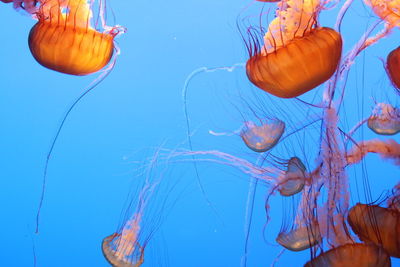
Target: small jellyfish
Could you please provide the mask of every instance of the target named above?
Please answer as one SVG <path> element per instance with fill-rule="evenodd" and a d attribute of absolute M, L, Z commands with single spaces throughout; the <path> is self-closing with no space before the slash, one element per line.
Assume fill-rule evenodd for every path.
<path fill-rule="evenodd" d="M 306 168 L 300 159 L 296 157 L 292 157 L 288 162 L 288 166 L 285 175 L 283 179 L 284 181 L 283 182 L 278 189 L 281 195 L 284 196 L 291 196 L 300 192 L 304 188 L 305 180 L 305 176 Z"/>
<path fill-rule="evenodd" d="M 135 218 L 131 219 L 133 220 L 127 222 L 124 227 L 121 234 L 115 233 L 103 239 L 102 244 L 102 251 L 104 256 L 107 260 L 112 266 L 121 267 L 138 267 L 142 265 L 144 261 L 144 247 L 142 247 L 138 241 L 139 237 L 140 230 L 140 226 Z"/>
<path fill-rule="evenodd" d="M 375 244 L 384 248 L 388 252 L 390 256 L 396 257 L 400 257 L 400 212 L 396 210 L 385 208 L 375 205 L 368 205 L 359 203 L 350 209 L 348 217 L 348 221 L 352 229 L 362 241 Z"/>
<path fill-rule="evenodd" d="M 376 133 L 382 135 L 392 135 L 397 134 L 400 130 L 400 112 L 398 109 L 393 107 L 389 104 L 381 103 L 377 103 L 371 115 L 368 120 L 367 124 L 370 129 Z"/>
<path fill-rule="evenodd" d="M 278 3 L 278 8 L 276 12 L 276 18 L 272 21 L 268 27 L 268 31 L 264 37 L 264 47 L 259 46 L 260 41 L 255 36 L 251 36 L 250 40 L 255 43 L 247 44 L 250 56 L 246 66 L 246 72 L 249 79 L 254 85 L 267 92 L 278 97 L 285 98 L 291 98 L 299 96 L 325 82 L 333 75 L 337 68 L 341 57 L 342 49 L 342 39 L 340 34 L 331 28 L 321 27 L 317 27 L 317 22 L 316 18 L 321 7 L 320 1 L 310 0 L 299 1 L 290 0 Z"/>
<path fill-rule="evenodd" d="M 322 253 L 318 256 L 305 264 L 305 267 L 341 267 L 345 266 L 360 267 L 391 267 L 391 260 L 389 256 L 385 250 L 381 248 L 374 245 L 366 244 L 354 243 L 356 244 L 348 244 L 334 248 Z"/>
<path fill-rule="evenodd" d="M 268 123 L 266 122 L 261 124 L 261 126 L 256 125 L 254 122 L 250 121 L 245 122 L 244 128 L 241 133 L 241 136 L 245 144 L 252 150 L 256 152 L 264 152 L 270 149 L 275 146 L 281 137 L 285 129 L 285 123 L 277 119 L 275 119 Z"/>
<path fill-rule="evenodd" d="M 85 0 L 48 0 L 46 1 L 39 1 L 40 5 L 36 14 L 38 21 L 33 27 L 30 32 L 28 42 L 31 53 L 38 63 L 50 69 L 63 73 L 75 75 L 87 75 L 98 71 L 107 65 L 110 61 L 113 55 L 114 49 L 114 38 L 122 31 L 120 27 L 110 27 L 103 25 L 107 29 L 101 33 L 91 26 L 92 12 L 92 5 Z"/>
<path fill-rule="evenodd" d="M 128 210 L 126 211 L 127 217 L 116 232 L 104 238 L 102 242 L 102 252 L 107 261 L 112 265 L 118 267 L 138 267 L 142 265 L 144 261 L 144 257 L 145 249 L 150 239 L 159 225 L 162 211 L 157 209 L 153 210 L 150 216 L 147 211 L 148 208 L 155 208 L 157 206 L 148 207 L 152 198 L 154 191 L 158 187 L 161 180 L 158 176 L 154 177 L 156 171 L 154 168 L 157 158 L 154 158 L 150 163 L 150 168 L 145 173 L 145 180 L 142 187 L 137 195 L 128 206 Z M 156 205 L 157 201 L 152 200 L 153 205 Z"/>
<path fill-rule="evenodd" d="M 321 236 L 318 225 L 319 224 L 313 223 L 307 226 L 302 226 L 291 230 L 287 232 L 281 232 L 276 239 L 277 242 L 284 247 L 292 251 L 301 251 L 309 248 L 317 244 L 321 241 Z"/>

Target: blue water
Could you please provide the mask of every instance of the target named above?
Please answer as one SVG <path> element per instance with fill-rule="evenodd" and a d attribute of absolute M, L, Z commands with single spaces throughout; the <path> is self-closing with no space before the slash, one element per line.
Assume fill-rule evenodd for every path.
<path fill-rule="evenodd" d="M 236 25 L 238 16 L 258 15 L 262 5 L 253 5 L 250 10 L 242 11 L 251 1 L 135 1 L 116 0 L 108 2 L 115 13 L 115 22 L 128 28 L 128 32 L 116 40 L 122 52 L 112 73 L 73 110 L 59 138 L 49 165 L 46 192 L 42 213 L 40 234 L 35 234 L 35 221 L 42 185 L 42 176 L 46 155 L 57 128 L 68 106 L 96 76 L 76 77 L 62 74 L 43 68 L 31 56 L 27 43 L 28 30 L 36 23 L 29 17 L 14 11 L 10 5 L 0 5 L 1 48 L 0 53 L 0 207 L 2 215 L 0 223 L 0 266 L 33 266 L 35 257 L 37 266 L 61 267 L 66 266 L 108 266 L 101 252 L 101 239 L 115 231 L 122 220 L 121 215 L 140 184 L 134 177 L 141 162 L 152 156 L 154 149 L 161 146 L 170 149 L 187 146 L 186 123 L 183 111 L 182 88 L 187 76 L 196 68 L 227 66 L 246 61 L 247 55 Z M 163 223 L 147 246 L 144 266 L 203 267 L 223 267 L 240 266 L 244 245 L 244 220 L 249 177 L 230 167 L 209 163 L 198 163 L 200 178 L 206 193 L 206 198 L 198 186 L 192 162 L 170 162 L 170 169 L 163 178 L 171 181 L 159 190 L 174 187 L 157 195 L 158 211 L 147 216 L 159 216 Z M 237 155 L 255 163 L 256 155 L 243 144 L 238 136 L 212 136 L 207 131 L 232 132 L 239 128 L 244 118 L 251 116 L 252 104 L 271 116 L 272 110 L 286 109 L 289 102 L 275 101 L 253 86 L 246 79 L 243 67 L 231 72 L 221 71 L 199 74 L 190 81 L 188 89 L 188 108 L 195 150 L 217 149 Z M 342 112 L 343 126 L 347 131 L 358 121 L 368 116 L 375 100 L 397 105 L 399 96 L 394 94 L 380 60 L 398 45 L 399 33 L 395 32 L 360 55 L 349 77 L 345 99 L 345 108 Z M 281 249 L 274 241 L 285 213 L 282 208 L 289 204 L 276 195 L 271 202 L 271 221 L 263 235 L 265 220 L 264 202 L 267 187 L 261 184 L 257 192 L 249 245 L 248 266 L 269 266 Z M 363 165 L 367 172 L 357 167 L 349 171 L 352 189 L 352 203 L 364 200 L 361 179 L 367 175 L 372 189 L 372 198 L 377 199 L 384 190 L 391 189 L 398 180 L 399 169 L 375 155 L 367 157 Z M 343 33 L 346 52 L 375 18 L 356 3 L 344 20 Z M 300 139 L 278 149 L 289 154 L 298 151 L 310 151 L 308 165 L 314 164 L 316 136 L 306 129 Z M 309 251 L 296 253 L 284 252 L 276 266 L 302 266 L 309 258 Z M 332 9 L 321 17 L 322 25 L 333 26 L 337 9 Z M 296 119 L 307 119 L 307 110 L 302 114 L 293 114 L 289 109 L 285 118 L 296 126 Z M 357 140 L 376 138 L 366 127 L 358 133 Z M 167 208 L 159 209 L 165 198 L 171 203 Z M 308 109 L 297 102 L 296 109 Z M 400 266 L 399 260 L 393 262 L 393 266 Z M 307 100 L 314 97 L 314 93 L 306 96 Z M 270 103 L 275 103 L 279 108 L 272 108 Z"/>

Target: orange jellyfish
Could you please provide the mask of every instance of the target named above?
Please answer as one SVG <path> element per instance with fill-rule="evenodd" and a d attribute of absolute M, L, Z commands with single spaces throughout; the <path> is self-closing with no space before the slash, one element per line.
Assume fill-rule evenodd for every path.
<path fill-rule="evenodd" d="M 296 97 L 312 89 L 326 81 L 333 75 L 337 68 L 341 57 L 342 47 L 342 39 L 340 34 L 331 28 L 319 27 L 317 24 L 316 18 L 320 8 L 320 2 L 312 0 L 296 1 L 290 0 L 278 3 L 276 18 L 272 21 L 268 27 L 268 31 L 264 37 L 264 46 L 260 47 L 259 43 L 254 36 L 250 36 L 252 40 L 256 40 L 253 44 L 247 45 L 250 57 L 246 65 L 246 72 L 249 79 L 254 85 L 267 92 L 278 97 L 285 98 L 291 98 Z"/>
<path fill-rule="evenodd" d="M 43 66 L 56 71 L 68 74 L 77 75 L 87 75 L 98 71 L 107 65 L 111 60 L 114 50 L 114 37 L 120 33 L 119 27 L 108 27 L 104 32 L 100 32 L 91 26 L 92 13 L 91 6 L 86 0 L 42 0 L 36 14 L 38 21 L 33 27 L 30 32 L 28 41 L 30 50 L 34 58 Z"/>
<path fill-rule="evenodd" d="M 400 89 L 400 47 L 397 48 L 390 52 L 387 58 L 386 67 L 388 75 L 392 83 L 395 87 L 395 88 Z"/>
<path fill-rule="evenodd" d="M 383 248 L 391 256 L 400 258 L 400 212 L 397 210 L 385 208 L 375 205 L 369 205 L 357 203 L 349 212 L 348 221 L 353 230 L 362 241 L 372 243 Z"/>
<path fill-rule="evenodd" d="M 391 260 L 388 254 L 381 248 L 374 245 L 371 245 L 355 243 L 356 244 L 348 244 L 334 248 L 323 253 L 318 256 L 305 264 L 305 267 L 340 267 L 344 266 L 363 267 L 391 267 Z"/>

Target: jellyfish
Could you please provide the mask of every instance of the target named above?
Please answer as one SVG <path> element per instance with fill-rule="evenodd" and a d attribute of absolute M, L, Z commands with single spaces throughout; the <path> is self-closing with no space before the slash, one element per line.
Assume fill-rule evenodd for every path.
<path fill-rule="evenodd" d="M 392 135 L 397 134 L 400 130 L 400 111 L 389 104 L 381 103 L 377 103 L 372 113 L 368 120 L 368 127 L 373 131 L 378 134 L 383 135 Z"/>
<path fill-rule="evenodd" d="M 102 244 L 102 250 L 103 254 L 106 259 L 112 266 L 125 267 L 137 267 L 141 266 L 144 262 L 144 247 L 138 242 L 140 227 L 140 220 L 136 218 L 132 218 L 131 220 L 127 222 L 122 230 L 122 234 L 115 233 L 108 236 L 103 239 Z"/>
<path fill-rule="evenodd" d="M 400 73 L 399 75 L 400 67 L 400 46 L 389 53 L 388 57 L 387 55 L 386 67 L 388 75 L 393 85 L 396 89 L 400 89 Z"/>
<path fill-rule="evenodd" d="M 159 149 L 151 159 L 145 160 L 149 163 L 144 163 L 144 172 L 135 178 L 143 185 L 136 191 L 139 191 L 129 203 L 128 208 L 125 212 L 125 218 L 116 232 L 108 236 L 103 239 L 101 247 L 104 257 L 112 266 L 123 267 L 140 267 L 144 262 L 145 257 L 144 255 L 146 246 L 153 235 L 160 225 L 161 221 L 162 208 L 156 204 L 158 199 L 154 195 L 158 192 L 165 170 L 159 162 Z M 150 207 L 152 211 L 150 215 L 148 211 Z M 162 202 L 166 205 L 166 198 Z"/>
<path fill-rule="evenodd" d="M 98 71 L 104 68 L 111 60 L 116 49 L 114 43 L 114 38 L 126 30 L 122 27 L 118 26 L 111 27 L 106 25 L 104 15 L 104 3 L 101 1 L 99 5 L 99 19 L 102 23 L 101 27 L 95 23 L 92 22 L 94 1 L 82 0 L 1 0 L 6 3 L 13 2 L 16 9 L 22 8 L 34 18 L 39 20 L 32 28 L 29 34 L 28 43 L 31 53 L 38 63 L 45 67 L 62 73 L 74 75 L 87 75 Z"/>
<path fill-rule="evenodd" d="M 285 127 L 285 123 L 277 119 L 273 119 L 270 123 L 266 122 L 259 126 L 255 124 L 255 123 L 251 121 L 245 122 L 244 128 L 241 133 L 241 136 L 245 144 L 252 150 L 256 152 L 264 152 L 274 147 L 281 137 L 284 131 Z"/>
<path fill-rule="evenodd" d="M 292 157 L 288 162 L 288 166 L 284 176 L 283 181 L 280 185 L 278 189 L 281 195 L 284 196 L 291 196 L 298 193 L 303 189 L 305 182 L 305 176 L 306 168 L 300 159 L 296 157 Z"/>
<path fill-rule="evenodd" d="M 120 32 L 119 27 L 106 27 L 105 31 L 101 32 L 91 26 L 92 13 L 90 4 L 85 0 L 79 0 L 69 1 L 49 0 L 40 2 L 40 6 L 36 15 L 39 21 L 32 28 L 29 35 L 28 42 L 31 53 L 38 63 L 50 69 L 63 73 L 75 75 L 87 75 L 98 71 L 106 66 L 111 60 L 114 50 L 114 39 Z"/>
<path fill-rule="evenodd" d="M 304 267 L 335 267 L 348 266 L 350 265 L 356 267 L 391 267 L 391 260 L 389 256 L 386 251 L 381 248 L 374 245 L 366 244 L 354 243 L 356 244 L 348 244 L 334 248 L 322 253 L 317 257 L 306 263 Z"/>
<path fill-rule="evenodd" d="M 309 248 L 317 244 L 321 241 L 321 235 L 319 231 L 318 224 L 314 223 L 309 224 L 311 225 L 298 227 L 289 231 L 284 231 L 280 232 L 276 240 L 279 244 L 288 249 L 292 251 L 301 251 Z"/>
<path fill-rule="evenodd" d="M 372 243 L 383 248 L 391 257 L 400 257 L 400 211 L 381 207 L 377 205 L 370 205 L 357 203 L 349 212 L 348 221 L 353 230 L 362 241 Z"/>
<path fill-rule="evenodd" d="M 283 98 L 292 98 L 303 94 L 311 90 L 326 81 L 333 75 L 337 68 L 341 57 L 342 47 L 342 39 L 340 34 L 331 28 L 323 27 L 318 27 L 316 18 L 321 6 L 320 1 L 307 0 L 301 1 L 292 0 L 279 2 L 276 17 L 268 27 L 268 31 L 264 37 L 264 46 L 259 48 L 259 41 L 254 41 L 256 43 L 247 45 L 250 57 L 246 65 L 246 72 L 249 80 L 257 87 L 275 96 Z M 257 37 L 250 37 L 253 40 Z"/>

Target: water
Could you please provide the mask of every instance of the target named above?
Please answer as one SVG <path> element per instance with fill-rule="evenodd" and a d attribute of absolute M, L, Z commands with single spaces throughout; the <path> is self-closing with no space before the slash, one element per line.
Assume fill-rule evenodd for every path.
<path fill-rule="evenodd" d="M 36 213 L 39 201 L 45 157 L 57 127 L 68 106 L 96 76 L 76 77 L 62 74 L 43 68 L 32 58 L 27 45 L 27 36 L 35 21 L 27 16 L 16 12 L 9 6 L 2 4 L 0 10 L 1 53 L 0 76 L 0 199 L 2 215 L 1 225 L 0 266 L 33 266 L 35 255 L 37 266 L 108 266 L 101 252 L 101 239 L 115 231 L 122 220 L 124 209 L 138 186 L 134 175 L 140 161 L 152 156 L 152 151 L 163 143 L 166 148 L 187 147 L 186 127 L 181 92 L 185 80 L 192 71 L 203 66 L 212 67 L 229 66 L 246 61 L 247 55 L 236 25 L 238 16 L 249 2 L 237 1 L 168 1 L 137 2 L 115 0 L 107 2 L 115 13 L 115 22 L 128 28 L 128 32 L 117 40 L 122 52 L 111 75 L 75 108 L 62 131 L 49 166 L 46 196 L 42 211 L 41 228 L 39 235 L 34 234 Z M 175 204 L 163 210 L 161 227 L 150 241 L 146 253 L 144 266 L 204 267 L 239 266 L 243 255 L 245 210 L 249 177 L 234 169 L 216 164 L 198 162 L 200 178 L 208 199 L 202 195 L 196 180 L 193 164 L 189 163 L 171 163 L 171 185 L 176 184 L 168 199 Z M 188 92 L 188 108 L 193 134 L 193 146 L 195 150 L 219 149 L 245 158 L 255 164 L 257 156 L 241 142 L 240 136 L 217 136 L 208 134 L 210 129 L 216 132 L 233 132 L 241 127 L 244 118 L 252 116 L 248 106 L 254 103 L 270 116 L 274 108 L 257 101 L 263 93 L 249 84 L 242 67 L 231 72 L 221 71 L 200 74 L 190 81 Z M 385 58 L 386 54 L 397 46 L 398 31 L 361 54 L 350 75 L 343 114 L 343 127 L 349 130 L 355 123 L 368 115 L 374 104 L 373 100 L 391 102 L 395 107 L 398 102 L 378 58 Z M 275 242 L 282 220 L 289 212 L 282 213 L 283 207 L 291 206 L 277 195 L 271 202 L 271 221 L 263 235 L 265 220 L 264 204 L 267 187 L 261 184 L 257 190 L 249 245 L 248 266 L 268 266 L 282 249 Z M 372 155 L 365 160 L 374 200 L 398 181 L 398 168 Z M 350 10 L 344 22 L 343 33 L 346 52 L 358 38 L 372 18 L 367 18 L 355 9 Z M 281 146 L 276 149 L 288 154 L 310 151 L 307 166 L 313 166 L 318 126 L 303 131 L 302 139 L 289 142 L 300 147 Z M 276 266 L 302 266 L 309 258 L 309 252 L 284 252 Z M 351 169 L 349 173 L 352 189 L 352 203 L 363 200 L 362 169 Z M 294 117 L 279 118 L 291 123 L 292 127 L 308 120 L 306 106 L 296 102 L 295 110 L 306 110 Z M 321 19 L 323 24 L 333 26 L 336 10 L 328 11 Z M 356 138 L 369 139 L 377 137 L 365 127 Z M 247 14 L 258 16 L 262 4 L 254 5 Z M 161 204 L 168 190 L 155 198 Z M 276 110 L 281 111 L 287 102 L 280 101 Z M 356 21 L 363 21 L 363 27 L 351 27 Z M 271 103 L 272 99 L 264 96 L 263 103 Z M 392 262 L 393 266 L 400 266 L 399 260 Z M 306 96 L 307 100 L 314 98 L 312 93 Z"/>

